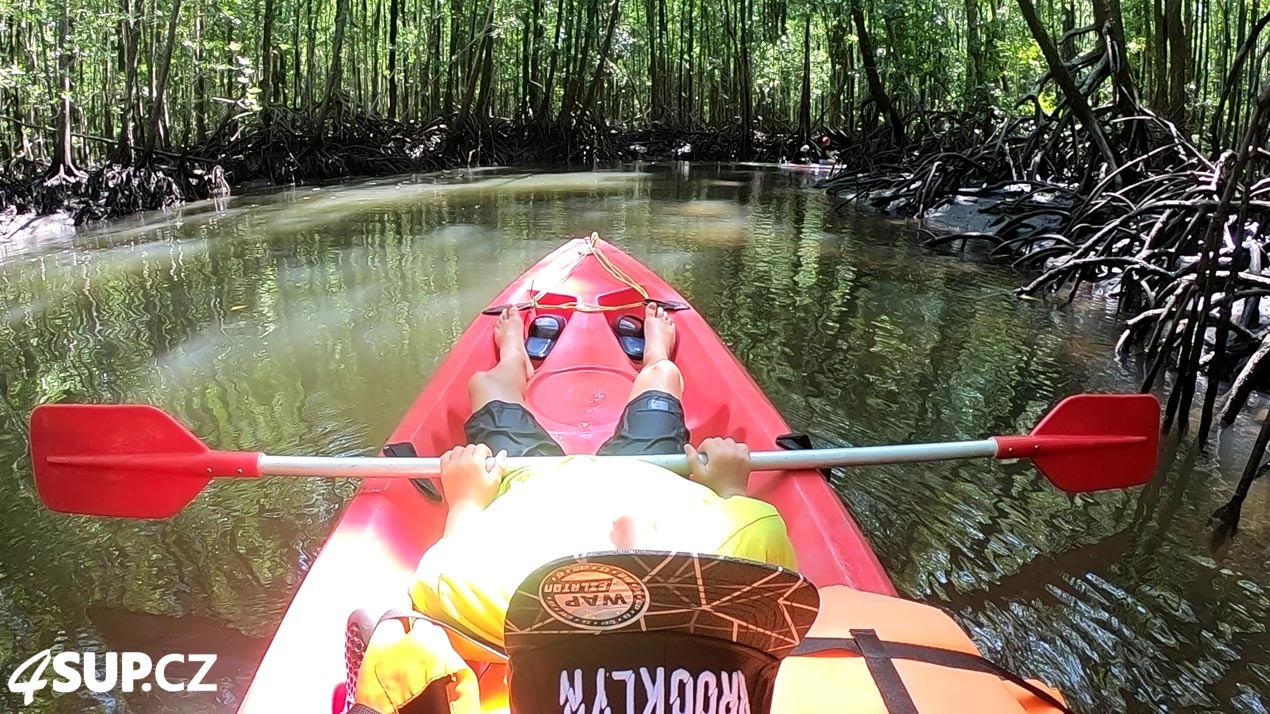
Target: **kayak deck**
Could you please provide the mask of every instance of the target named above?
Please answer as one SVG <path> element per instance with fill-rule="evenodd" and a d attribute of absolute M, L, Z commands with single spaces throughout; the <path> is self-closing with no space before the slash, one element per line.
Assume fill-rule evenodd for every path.
<path fill-rule="evenodd" d="M 639 368 L 622 350 L 610 325 L 621 315 L 642 315 L 644 297 L 685 306 L 672 314 L 678 330 L 674 358 L 685 377 L 684 408 L 694 443 L 708 436 L 730 436 L 758 451 L 776 449 L 775 439 L 791 430 L 748 373 L 696 311 L 677 292 L 632 257 L 607 244 L 577 238 L 534 265 L 493 300 L 490 306 L 535 304 L 526 321 L 550 313 L 567 321 L 551 353 L 539 364 L 528 386 L 527 402 L 542 424 L 569 453 L 592 454 L 612 434 Z M 366 479 L 350 503 L 294 597 L 240 707 L 240 714 L 273 714 L 278 711 L 326 711 L 345 677 L 344 633 L 347 614 L 360 607 L 372 612 L 408 606 L 407 591 L 420 556 L 440 537 L 446 513 L 444 505 L 426 498 L 412 482 L 402 479 Z M 862 533 L 824 477 L 816 471 L 756 472 L 749 481 L 749 495 L 773 504 L 784 517 L 802 572 L 817 586 L 846 585 L 854 589 L 892 595 L 895 590 Z M 419 456 L 434 456 L 464 441 L 463 423 L 471 412 L 466 386 L 471 374 L 492 367 L 498 359 L 492 334 L 496 314 L 481 314 L 461 337 L 387 441 L 391 444 L 410 443 Z M 505 705 L 501 666 L 491 666 L 480 674 L 487 711 Z M 590 254 L 594 244 L 603 256 Z"/>

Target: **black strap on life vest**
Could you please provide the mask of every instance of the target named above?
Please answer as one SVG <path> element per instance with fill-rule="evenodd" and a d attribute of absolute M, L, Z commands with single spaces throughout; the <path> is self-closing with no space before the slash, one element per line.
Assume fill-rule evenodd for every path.
<path fill-rule="evenodd" d="M 789 656 L 804 656 L 836 651 L 846 651 L 863 657 L 870 672 L 874 678 L 889 714 L 916 714 L 917 710 L 891 660 L 901 659 L 968 671 L 991 674 L 1023 689 L 1064 714 L 1075 714 L 1072 710 L 1046 690 L 981 656 L 959 651 L 916 644 L 881 640 L 873 630 L 851 630 L 851 638 L 829 638 L 807 637 Z"/>
<path fill-rule="evenodd" d="M 850 633 L 859 653 L 864 659 L 867 667 L 877 687 L 889 714 L 919 714 L 917 709 L 881 639 L 877 635 L 875 631 L 870 629 L 852 629 Z"/>

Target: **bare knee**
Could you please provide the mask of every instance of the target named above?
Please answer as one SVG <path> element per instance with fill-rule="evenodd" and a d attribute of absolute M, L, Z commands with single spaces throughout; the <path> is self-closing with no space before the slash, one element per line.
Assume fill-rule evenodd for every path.
<path fill-rule="evenodd" d="M 669 360 L 661 360 L 645 367 L 642 371 L 648 374 L 651 380 L 662 382 L 668 382 L 681 383 L 683 378 L 680 370 L 676 364 Z"/>
<path fill-rule="evenodd" d="M 495 378 L 487 371 L 479 371 L 474 373 L 469 380 L 467 387 L 469 396 L 474 408 L 492 400 L 494 394 L 498 391 Z"/>
<path fill-rule="evenodd" d="M 491 377 L 488 371 L 478 371 L 473 373 L 468 382 L 468 388 L 469 396 L 483 390 L 489 389 Z"/>
<path fill-rule="evenodd" d="M 662 360 L 645 366 L 638 375 L 634 386 L 638 392 L 653 390 L 665 391 L 676 396 L 682 395 L 684 383 L 682 373 L 675 363 L 669 360 Z"/>
<path fill-rule="evenodd" d="M 496 401 L 519 404 L 525 404 L 524 388 L 525 384 L 523 377 L 518 373 L 504 371 L 496 369 L 474 373 L 467 384 L 471 407 L 474 411 L 491 402 Z"/>

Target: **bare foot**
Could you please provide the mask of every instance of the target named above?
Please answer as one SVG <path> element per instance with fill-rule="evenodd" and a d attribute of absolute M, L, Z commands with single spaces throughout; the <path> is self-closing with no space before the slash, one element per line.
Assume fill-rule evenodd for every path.
<path fill-rule="evenodd" d="M 525 348 L 524 341 L 524 322 L 518 309 L 513 308 L 506 308 L 499 316 L 494 329 L 494 334 L 499 355 L 500 363 L 507 363 L 522 362 L 526 380 L 533 376 L 533 367 Z"/>
<path fill-rule="evenodd" d="M 664 308 L 654 303 L 650 303 L 646 307 L 644 325 L 645 348 L 644 353 L 644 364 L 648 365 L 660 361 L 669 359 L 674 347 L 676 339 L 676 331 L 674 322 Z"/>

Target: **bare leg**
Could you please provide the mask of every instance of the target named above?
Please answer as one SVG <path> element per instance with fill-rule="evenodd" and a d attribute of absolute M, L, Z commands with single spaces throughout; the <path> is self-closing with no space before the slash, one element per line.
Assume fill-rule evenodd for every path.
<path fill-rule="evenodd" d="M 499 354 L 499 361 L 496 366 L 488 371 L 478 372 L 471 377 L 468 387 L 471 405 L 474 412 L 494 400 L 524 405 L 527 383 L 533 372 L 533 367 L 524 346 L 524 323 L 519 311 L 508 308 L 499 316 L 494 332 Z"/>
<path fill-rule="evenodd" d="M 664 308 L 651 303 L 646 308 L 644 323 L 645 342 L 644 359 L 644 366 L 636 377 L 632 386 L 631 399 L 648 391 L 661 391 L 681 399 L 684 387 L 683 377 L 679 369 L 670 358 L 676 339 L 675 325 Z"/>
<path fill-rule="evenodd" d="M 659 306 L 649 305 L 646 309 L 644 323 L 645 342 L 644 366 L 634 380 L 631 395 L 632 400 L 646 392 L 655 391 L 667 393 L 678 399 L 682 399 L 684 384 L 683 376 L 670 357 L 676 338 L 675 325 L 665 310 Z M 647 516 L 629 513 L 619 517 L 613 523 L 609 541 L 618 549 L 658 549 L 662 547 L 657 522 Z"/>
<path fill-rule="evenodd" d="M 656 391 L 667 393 L 681 400 L 685 382 L 679 369 L 670 358 L 676 339 L 675 325 L 663 307 L 649 304 L 646 308 L 644 323 L 645 348 L 644 353 L 644 366 L 633 381 L 630 400 L 634 399 L 647 392 Z M 619 549 L 661 549 L 657 522 L 645 515 L 627 513 L 614 520 L 609 540 Z"/>

